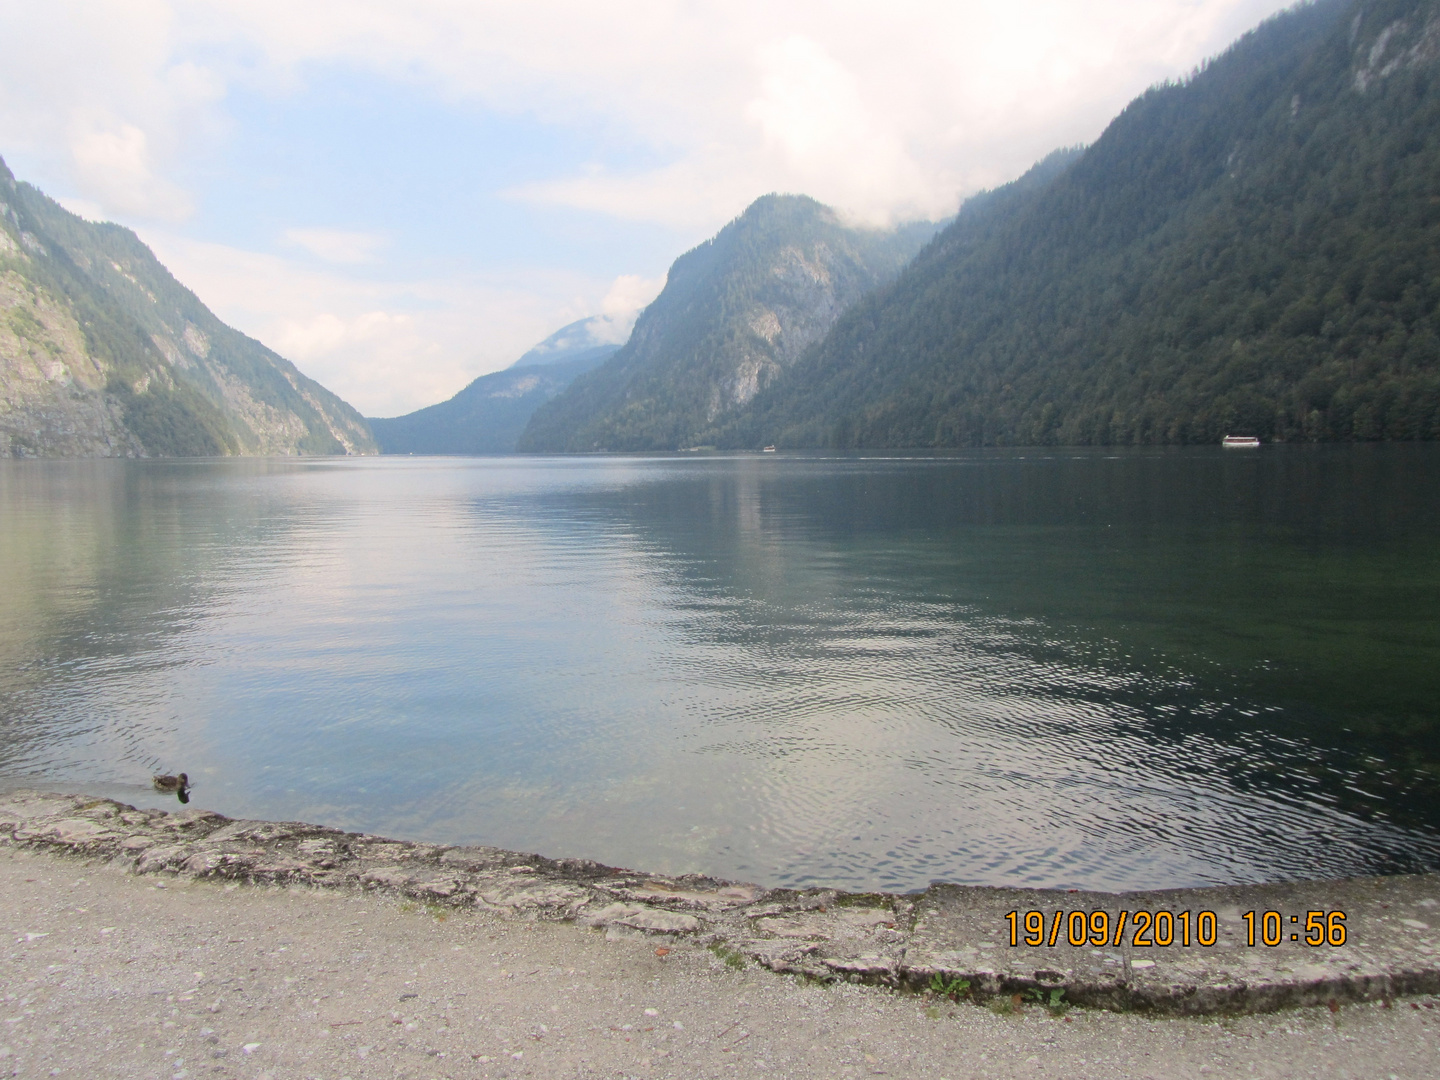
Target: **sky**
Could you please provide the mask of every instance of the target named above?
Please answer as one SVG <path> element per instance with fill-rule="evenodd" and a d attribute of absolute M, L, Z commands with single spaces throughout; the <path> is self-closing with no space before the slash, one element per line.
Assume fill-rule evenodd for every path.
<path fill-rule="evenodd" d="M 770 191 L 807 193 L 867 225 L 948 217 L 967 194 L 1011 180 L 1054 148 L 1092 142 L 1128 101 L 1158 81 L 1179 78 L 1285 4 L 1269 0 L 604 0 L 0 0 L 0 152 L 13 171 L 84 216 L 129 225 L 219 317 L 264 342 L 369 416 L 397 415 L 449 397 L 478 375 L 504 367 L 562 324 L 600 313 L 622 328 L 661 289 L 669 264 Z"/>

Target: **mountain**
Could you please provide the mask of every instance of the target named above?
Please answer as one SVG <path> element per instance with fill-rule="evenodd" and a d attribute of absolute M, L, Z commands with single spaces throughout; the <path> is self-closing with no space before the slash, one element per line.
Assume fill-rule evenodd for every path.
<path fill-rule="evenodd" d="M 400 417 L 368 420 L 383 453 L 458 454 L 510 453 L 535 410 L 564 390 L 578 375 L 601 364 L 621 347 L 615 339 L 628 333 L 630 320 L 596 315 L 567 325 L 522 355 L 510 368 L 477 378 L 449 400 Z"/>
<path fill-rule="evenodd" d="M 726 424 L 715 441 L 734 446 L 954 446 L 1000 444 L 1214 443 L 1228 432 L 1279 440 L 1434 439 L 1440 434 L 1440 12 L 1433 0 L 1321 0 L 1272 17 L 1185 81 L 1153 88 L 1129 105 L 1077 160 L 1051 177 L 998 190 L 958 217 L 898 278 L 846 311 L 826 337 Z"/>
<path fill-rule="evenodd" d="M 726 419 L 749 402 L 827 331 L 841 311 L 900 270 L 938 227 L 927 222 L 887 231 L 848 227 L 832 209 L 804 196 L 768 195 L 758 200 L 710 240 L 675 260 L 660 296 L 641 314 L 627 343 L 599 368 L 576 379 L 566 391 L 537 410 L 517 445 L 524 452 L 670 449 L 705 443 Z"/>
<path fill-rule="evenodd" d="M 167 271 L 132 231 L 111 223 L 93 224 L 70 213 L 29 184 L 18 182 L 0 159 L 0 456 L 173 456 L 239 454 L 330 454 L 375 452 L 376 447 L 365 421 L 356 411 L 272 351 L 221 322 Z"/>
<path fill-rule="evenodd" d="M 602 362 L 619 349 L 630 334 L 634 321 L 634 314 L 627 316 L 594 316 L 568 324 L 523 354 L 511 367 L 516 368 L 544 366 L 587 360 Z"/>

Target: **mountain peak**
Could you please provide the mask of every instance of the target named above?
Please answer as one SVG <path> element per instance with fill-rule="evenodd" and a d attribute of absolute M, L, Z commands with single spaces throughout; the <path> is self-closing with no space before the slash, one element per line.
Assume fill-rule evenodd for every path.
<path fill-rule="evenodd" d="M 742 409 L 806 349 L 821 338 L 842 310 L 894 274 L 930 238 L 937 226 L 878 231 L 847 227 L 834 210 L 806 196 L 771 194 L 758 199 L 710 239 L 678 258 L 669 270 L 664 290 L 640 315 L 626 344 L 603 366 L 577 379 L 566 392 L 536 411 L 519 443 L 520 450 L 666 450 L 705 442 L 709 431 L 734 410 Z"/>
<path fill-rule="evenodd" d="M 610 315 L 596 315 L 567 324 L 530 349 L 511 365 L 510 369 L 567 363 L 599 350 L 615 351 L 629 337 L 638 312 L 622 316 Z"/>

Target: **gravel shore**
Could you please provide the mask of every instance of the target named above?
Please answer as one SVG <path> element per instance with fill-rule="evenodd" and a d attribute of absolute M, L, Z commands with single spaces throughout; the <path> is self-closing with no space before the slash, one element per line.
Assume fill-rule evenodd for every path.
<path fill-rule="evenodd" d="M 1428 996 L 1219 1019 L 1159 1018 L 1086 1009 L 956 1005 L 925 995 L 843 983 L 824 985 L 779 975 L 680 938 L 622 937 L 568 923 L 529 920 L 482 910 L 441 910 L 382 893 L 135 876 L 106 861 L 0 848 L 0 909 L 11 940 L 0 981 L 0 1076 L 170 1078 L 566 1077 L 922 1077 L 926 1080 L 1026 1077 L 1432 1077 L 1440 1073 L 1440 1002 Z"/>

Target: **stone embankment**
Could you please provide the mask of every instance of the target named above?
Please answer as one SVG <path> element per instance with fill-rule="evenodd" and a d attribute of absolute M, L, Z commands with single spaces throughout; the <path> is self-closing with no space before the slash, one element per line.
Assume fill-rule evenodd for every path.
<path fill-rule="evenodd" d="M 661 877 L 578 860 L 555 860 L 496 849 L 405 842 L 306 824 L 232 820 L 207 810 L 146 811 L 105 799 L 21 791 L 0 796 L 0 843 L 119 863 L 134 872 L 268 884 L 385 891 L 426 905 L 488 909 L 525 918 L 575 922 L 614 937 L 684 938 L 782 973 L 944 992 L 977 1001 L 1020 994 L 1025 1000 L 1182 1014 L 1266 1011 L 1289 1006 L 1385 999 L 1404 994 L 1440 992 L 1440 874 L 1124 893 L 933 886 L 919 895 L 851 894 L 824 889 L 793 891 L 693 876 Z"/>

